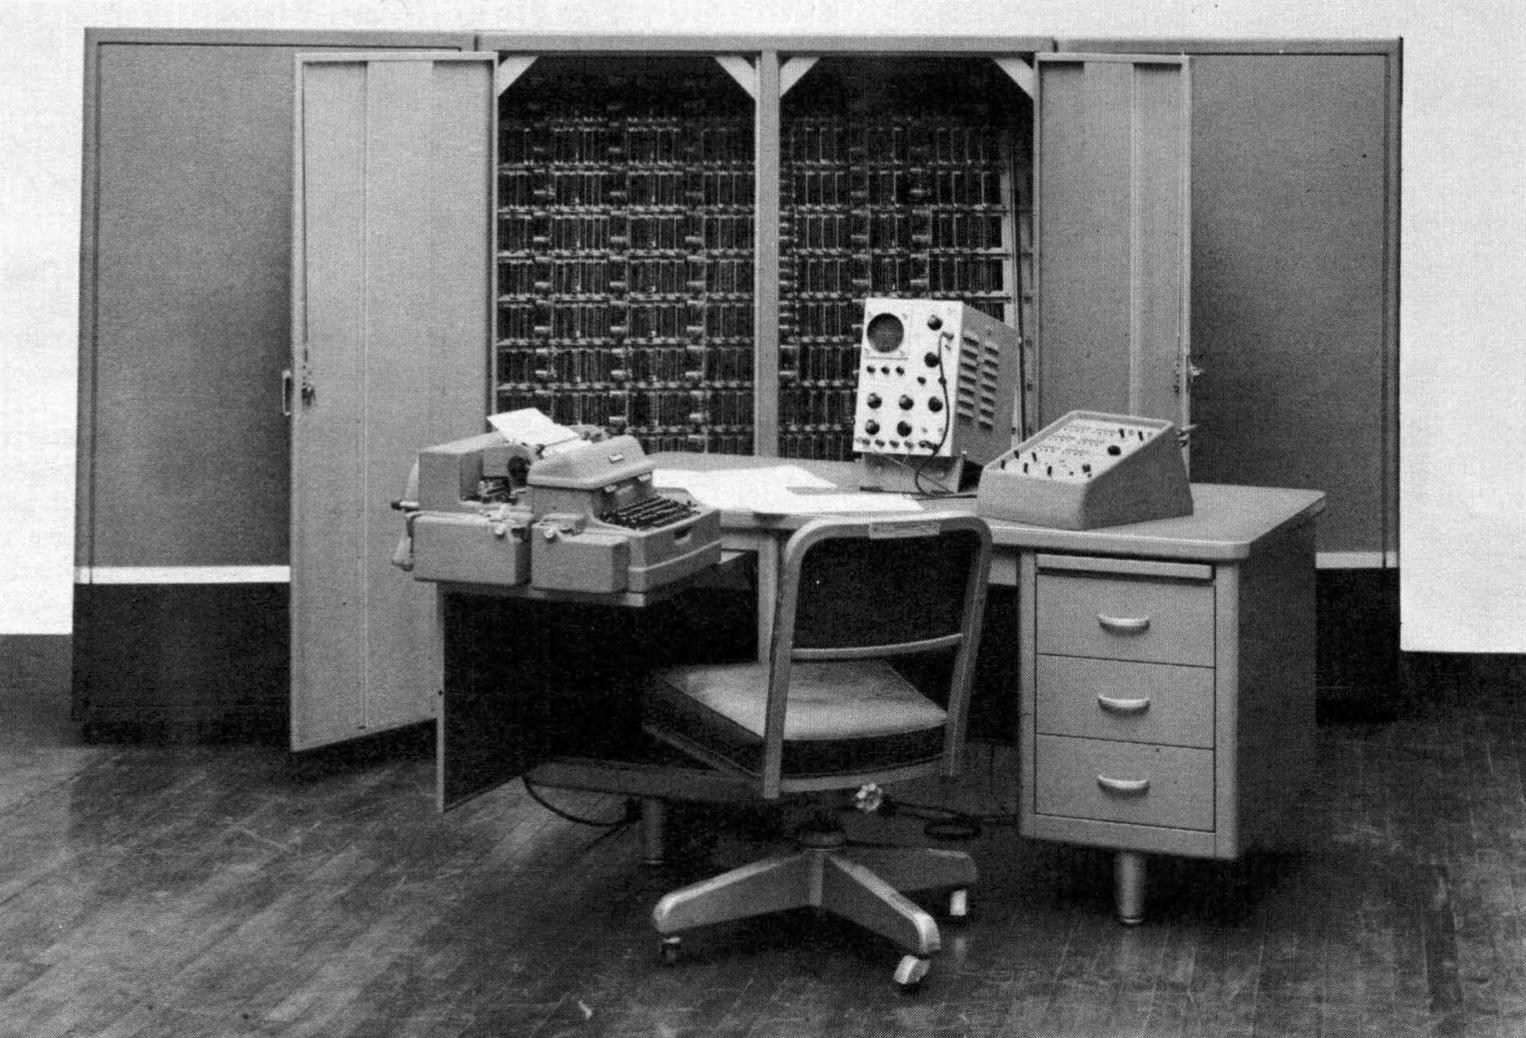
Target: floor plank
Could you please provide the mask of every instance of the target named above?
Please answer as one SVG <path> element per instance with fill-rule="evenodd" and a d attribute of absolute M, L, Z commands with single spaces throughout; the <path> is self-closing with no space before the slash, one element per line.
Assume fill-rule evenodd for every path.
<path fill-rule="evenodd" d="M 900 792 L 902 800 L 957 808 L 986 822 L 968 847 L 982 872 L 968 922 L 944 927 L 944 950 L 918 996 L 901 995 L 890 981 L 899 951 L 884 940 L 806 911 L 712 927 L 686 937 L 683 963 L 660 966 L 648 912 L 664 891 L 788 845 L 786 814 L 675 807 L 669 864 L 643 867 L 637 826 L 581 826 L 543 809 L 515 782 L 442 817 L 434 811 L 432 744 L 413 732 L 347 750 L 294 755 L 272 746 L 79 746 L 63 724 L 11 725 L 0 742 L 0 1038 L 214 1036 L 725 1036 L 729 1038 L 911 1035 L 1185 1038 L 1198 1035 L 1512 1036 L 1526 1033 L 1526 729 L 1519 676 L 1508 666 L 1479 674 L 1445 668 L 1381 720 L 1327 720 L 1318 731 L 1318 775 L 1300 804 L 1293 846 L 1230 863 L 1152 858 L 1147 920 L 1131 929 L 1113 919 L 1109 853 L 1024 840 L 1010 823 L 1017 761 L 1011 747 L 975 744 L 964 780 Z M 922 819 L 905 814 L 887 821 L 852 816 L 853 835 L 922 843 Z M 619 821 L 623 799 L 550 790 L 546 796 L 576 815 Z"/>

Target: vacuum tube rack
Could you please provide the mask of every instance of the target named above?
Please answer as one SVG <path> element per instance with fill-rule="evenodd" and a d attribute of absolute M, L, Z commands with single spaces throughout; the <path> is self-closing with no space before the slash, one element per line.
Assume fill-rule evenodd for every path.
<path fill-rule="evenodd" d="M 850 459 L 863 302 L 870 296 L 956 300 L 1022 329 L 1025 315 L 1027 186 L 1020 112 L 977 74 L 902 65 L 879 70 L 879 86 L 863 90 L 851 67 L 812 72 L 786 97 L 780 132 L 780 300 L 779 329 L 777 444 L 755 444 L 754 400 L 755 134 L 751 104 L 706 80 L 656 74 L 611 80 L 592 75 L 573 84 L 510 89 L 500 109 L 495 410 L 535 406 L 560 423 L 582 423 L 637 437 L 645 449 L 740 453 L 773 447 L 784 457 Z"/>
<path fill-rule="evenodd" d="M 681 100 L 663 110 L 614 102 L 598 110 L 506 105 L 500 121 L 496 409 L 535 406 L 559 423 L 582 423 L 637 437 L 644 449 L 747 453 L 753 452 L 753 267 L 754 151 L 752 118 L 718 115 Z"/>

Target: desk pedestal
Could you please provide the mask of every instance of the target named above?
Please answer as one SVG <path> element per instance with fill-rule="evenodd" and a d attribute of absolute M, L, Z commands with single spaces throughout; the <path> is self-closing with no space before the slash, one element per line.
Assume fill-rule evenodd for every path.
<path fill-rule="evenodd" d="M 1022 831 L 1027 836 L 1117 849 L 1116 898 L 1119 918 L 1131 924 L 1143 918 L 1146 852 L 1229 859 L 1256 845 L 1275 841 L 1282 820 L 1312 769 L 1315 677 L 1313 523 L 1306 521 L 1260 537 L 1244 559 L 1117 557 L 1058 551 L 1024 551 L 1019 559 L 1023 656 L 1021 663 Z"/>

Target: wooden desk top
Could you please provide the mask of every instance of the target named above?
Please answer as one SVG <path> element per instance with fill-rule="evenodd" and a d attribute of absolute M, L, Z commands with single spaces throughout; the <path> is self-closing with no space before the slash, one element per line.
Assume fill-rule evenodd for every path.
<path fill-rule="evenodd" d="M 1282 529 L 1311 519 L 1325 509 L 1325 496 L 1321 491 L 1193 483 L 1193 515 L 1079 531 L 1055 529 L 990 519 L 994 543 L 997 547 L 1180 559 L 1211 562 L 1244 560 L 1257 542 Z M 663 451 L 650 456 L 658 468 L 714 471 L 796 465 L 833 483 L 841 492 L 857 489 L 857 468 L 854 463 Z M 735 531 L 792 530 L 820 513 L 806 511 L 785 515 L 726 510 L 722 514 L 722 528 Z M 926 501 L 926 510 L 973 512 L 974 496 Z"/>

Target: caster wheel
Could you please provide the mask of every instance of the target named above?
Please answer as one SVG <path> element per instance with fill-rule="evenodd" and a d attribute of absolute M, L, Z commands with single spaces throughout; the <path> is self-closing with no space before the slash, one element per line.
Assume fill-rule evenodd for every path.
<path fill-rule="evenodd" d="M 678 937 L 667 937 L 662 939 L 660 950 L 660 957 L 663 965 L 670 966 L 677 964 L 682 956 L 681 943 Z"/>
<path fill-rule="evenodd" d="M 961 888 L 951 892 L 949 897 L 948 914 L 950 919 L 956 921 L 963 921 L 967 919 L 969 911 L 968 893 L 966 889 Z"/>
<path fill-rule="evenodd" d="M 895 972 L 895 981 L 904 994 L 915 994 L 919 989 L 922 981 L 930 969 L 930 960 L 912 955 L 906 955 L 900 961 Z"/>

